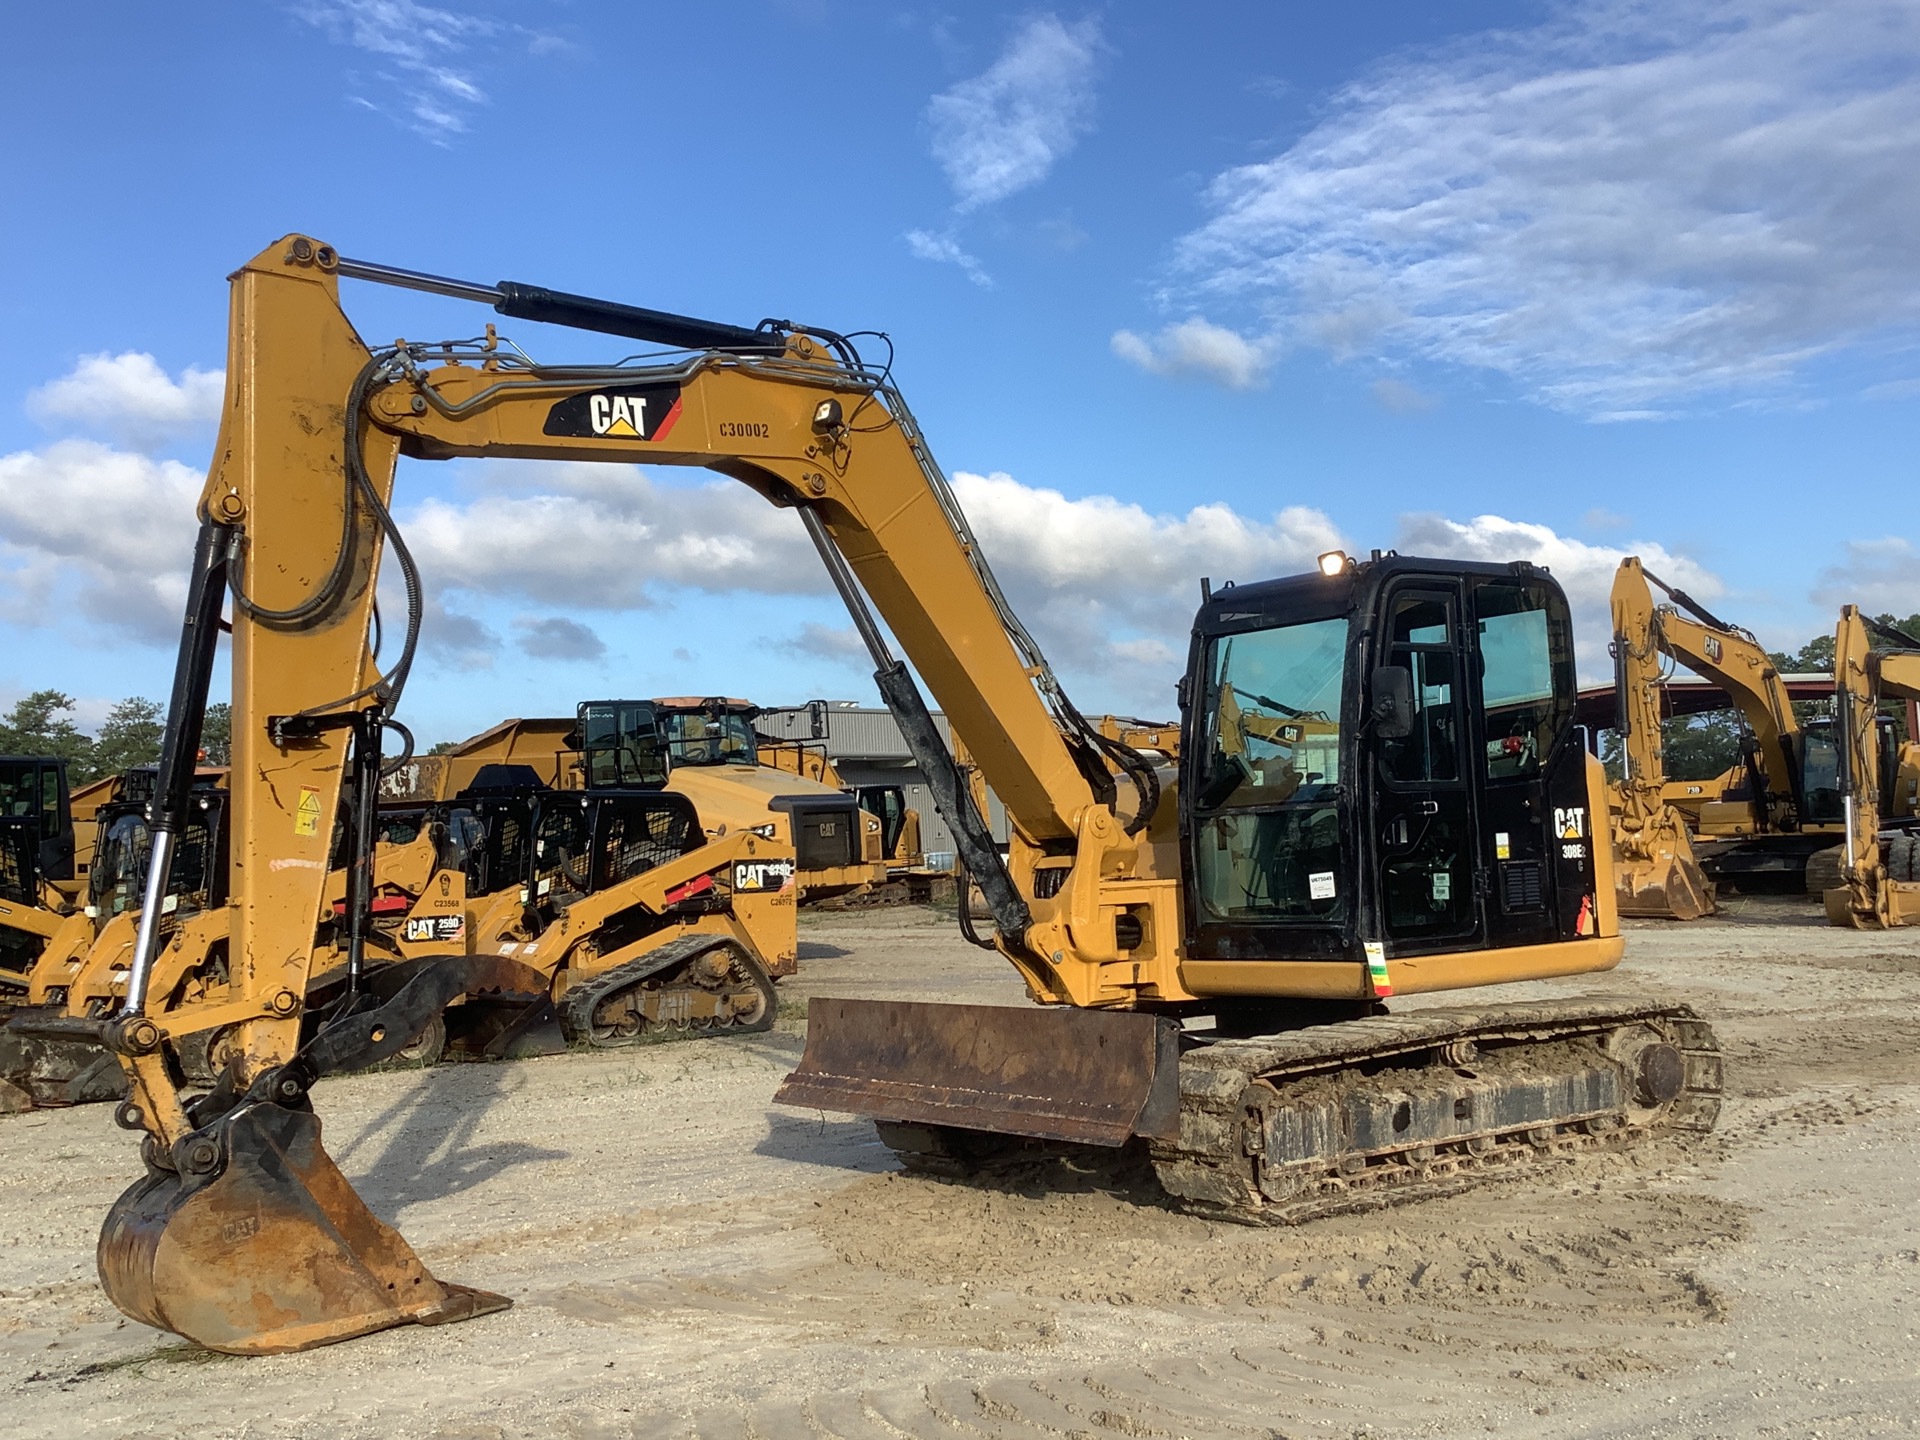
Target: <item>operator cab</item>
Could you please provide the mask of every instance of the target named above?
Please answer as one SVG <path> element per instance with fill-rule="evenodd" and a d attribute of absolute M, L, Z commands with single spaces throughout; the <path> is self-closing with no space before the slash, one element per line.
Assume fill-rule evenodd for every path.
<path fill-rule="evenodd" d="M 206 777 L 197 777 L 190 795 L 185 827 L 180 831 L 169 871 L 164 909 L 169 920 L 226 904 L 227 895 L 229 830 L 226 792 Z M 153 846 L 145 798 L 121 798 L 101 806 L 96 813 L 98 836 L 88 880 L 87 913 L 98 922 L 140 910 Z M 122 796 L 153 793 L 149 766 L 143 793 L 140 769 L 128 770 Z"/>
<path fill-rule="evenodd" d="M 755 767 L 759 765 L 759 737 L 751 724 L 759 710 L 749 702 L 741 699 L 677 697 L 653 701 L 658 713 L 671 765 Z"/>
<path fill-rule="evenodd" d="M 1181 824 L 1187 855 L 1187 954 L 1203 960 L 1355 959 L 1365 942 L 1381 942 L 1388 957 L 1547 943 L 1597 934 L 1594 819 L 1588 812 L 1587 759 L 1572 722 L 1576 691 L 1571 622 L 1565 594 L 1545 571 L 1529 565 L 1468 564 L 1389 555 L 1307 576 L 1225 588 L 1208 596 L 1196 619 L 1183 705 Z"/>
<path fill-rule="evenodd" d="M 707 843 L 694 806 L 686 797 L 664 790 L 669 773 L 668 744 L 659 710 L 652 701 L 607 700 L 583 702 L 578 708 L 574 741 L 581 754 L 586 790 L 522 790 L 517 801 L 501 790 L 490 802 L 482 801 L 496 830 L 509 821 L 523 823 L 532 848 L 519 854 L 519 882 L 526 887 L 529 904 L 558 911 L 581 899 L 628 880 Z M 507 867 L 504 855 L 497 869 L 504 877 Z"/>
<path fill-rule="evenodd" d="M 0 898 L 24 905 L 39 904 L 39 881 L 74 879 L 75 844 L 65 760 L 49 756 L 0 756 Z"/>

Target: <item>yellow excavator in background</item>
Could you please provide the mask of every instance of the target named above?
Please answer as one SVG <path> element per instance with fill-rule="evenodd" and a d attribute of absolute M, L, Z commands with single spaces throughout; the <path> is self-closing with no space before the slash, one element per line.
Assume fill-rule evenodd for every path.
<path fill-rule="evenodd" d="M 1835 634 L 1835 702 L 1845 834 L 1839 855 L 1839 883 L 1821 891 L 1829 922 L 1861 929 L 1891 928 L 1920 922 L 1920 823 L 1915 816 L 1916 757 L 1912 740 L 1903 748 L 1881 714 L 1881 702 L 1920 700 L 1920 640 L 1864 615 L 1855 605 L 1844 606 Z"/>
<path fill-rule="evenodd" d="M 473 953 L 421 961 L 399 993 L 302 1037 L 301 1010 L 342 778 L 373 794 L 388 712 L 403 692 L 425 603 L 417 569 L 388 507 L 398 458 L 493 457 L 707 466 L 796 511 L 876 662 L 876 679 L 994 916 L 991 944 L 1025 979 L 1032 1007 L 816 999 L 784 1102 L 869 1115 L 910 1162 L 969 1166 L 1052 1144 L 1140 1148 L 1182 1206 L 1236 1220 L 1287 1220 L 1444 1192 L 1551 1157 L 1714 1124 L 1721 1071 L 1713 1031 L 1682 1004 L 1601 996 L 1376 1013 L 1385 997 L 1606 971 L 1620 960 L 1602 772 L 1577 741 L 1571 615 L 1560 587 L 1537 567 L 1330 554 L 1311 575 L 1204 591 L 1185 677 L 1178 783 L 1086 721 L 1012 611 L 898 390 L 839 333 L 785 322 L 733 327 L 517 284 L 479 285 L 353 260 L 297 234 L 275 243 L 235 272 L 223 425 L 207 480 L 152 820 L 148 895 L 122 1006 L 84 1024 L 120 1056 L 130 1082 L 119 1120 L 142 1133 L 148 1173 L 112 1207 L 97 1250 L 104 1290 L 128 1316 L 236 1354 L 296 1350 L 403 1323 L 461 1321 L 510 1302 L 439 1280 L 366 1206 L 326 1153 L 311 1098 L 320 1078 L 392 1055 L 457 998 L 544 984 L 524 957 Z M 229 596 L 234 764 L 229 994 L 218 1003 L 179 1002 L 152 989 L 156 932 Z M 547 366 L 495 340 L 365 347 L 338 303 L 342 276 L 487 302 L 501 313 L 675 348 L 617 365 Z M 881 617 L 1006 806 L 1013 839 L 999 854 Z M 210 1095 L 186 1093 L 165 1061 L 169 1042 L 237 1022 L 225 1072 Z M 383 550 L 397 561 L 409 605 L 397 652 L 382 666 L 372 644 L 375 583 Z M 1318 717 L 1311 746 L 1268 737 L 1266 721 Z M 372 864 L 372 818 L 358 815 L 349 849 L 354 871 Z"/>
<path fill-rule="evenodd" d="M 1750 732 L 1743 761 L 1745 802 L 1732 799 L 1724 782 L 1705 782 L 1723 798 L 1676 799 L 1676 791 L 1688 788 L 1667 781 L 1657 801 L 1649 791 L 1640 803 L 1650 807 L 1658 803 L 1694 816 L 1690 846 L 1700 874 L 1718 884 L 1784 883 L 1795 892 L 1803 891 L 1807 860 L 1841 830 L 1837 786 L 1837 750 L 1829 726 L 1801 726 L 1784 678 L 1754 635 L 1715 616 L 1690 596 L 1645 570 L 1636 557 L 1627 557 L 1617 573 L 1613 593 L 1615 615 L 1649 628 L 1660 652 L 1723 690 Z M 1621 707 L 1636 703 L 1630 685 L 1620 690 Z M 1656 606 L 1653 589 L 1666 597 Z"/>
<path fill-rule="evenodd" d="M 1684 815 L 1666 801 L 1662 734 L 1663 612 L 1654 605 L 1648 579 L 1637 557 L 1626 557 L 1617 570 L 1611 598 L 1618 734 L 1620 738 L 1623 774 L 1613 791 L 1618 803 L 1611 810 L 1618 906 L 1621 915 L 1690 920 L 1715 912 L 1714 890 L 1697 861 Z"/>

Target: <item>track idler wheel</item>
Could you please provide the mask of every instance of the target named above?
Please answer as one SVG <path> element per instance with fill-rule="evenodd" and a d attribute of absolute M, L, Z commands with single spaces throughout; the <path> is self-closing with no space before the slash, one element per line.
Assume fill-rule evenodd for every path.
<path fill-rule="evenodd" d="M 321 1122 L 310 1110 L 251 1099 L 177 1143 L 168 1158 L 177 1169 L 156 1168 L 118 1199 L 102 1229 L 97 1254 L 100 1281 L 109 1298 L 128 1316 L 226 1354 L 268 1354 L 304 1350 L 408 1323 L 443 1324 L 508 1308 L 508 1298 L 437 1281 L 398 1233 L 374 1216 L 321 1146 Z"/>

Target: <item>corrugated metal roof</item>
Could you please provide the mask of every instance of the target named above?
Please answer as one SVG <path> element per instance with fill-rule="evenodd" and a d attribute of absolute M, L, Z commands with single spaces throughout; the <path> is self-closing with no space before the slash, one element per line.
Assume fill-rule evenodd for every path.
<path fill-rule="evenodd" d="M 869 761 L 904 760 L 911 758 L 904 738 L 890 711 L 882 707 L 860 707 L 830 701 L 821 707 L 795 707 L 763 711 L 754 723 L 761 732 L 780 738 L 807 740 L 823 738 L 829 757 L 834 760 Z M 951 741 L 944 716 L 936 712 L 933 717 L 943 739 Z M 827 734 L 822 737 L 815 736 L 815 717 L 823 717 Z"/>

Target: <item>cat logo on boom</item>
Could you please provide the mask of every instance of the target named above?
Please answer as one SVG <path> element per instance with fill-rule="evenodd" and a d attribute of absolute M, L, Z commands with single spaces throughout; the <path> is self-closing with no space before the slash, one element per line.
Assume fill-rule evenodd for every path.
<path fill-rule="evenodd" d="M 546 435 L 588 439 L 658 441 L 668 436 L 681 412 L 680 386 L 672 384 L 610 387 L 578 393 L 556 402 L 549 412 L 543 430 Z"/>

